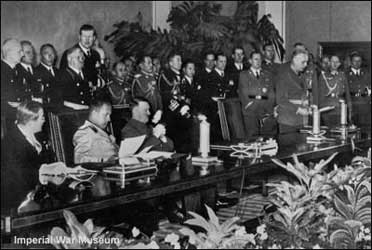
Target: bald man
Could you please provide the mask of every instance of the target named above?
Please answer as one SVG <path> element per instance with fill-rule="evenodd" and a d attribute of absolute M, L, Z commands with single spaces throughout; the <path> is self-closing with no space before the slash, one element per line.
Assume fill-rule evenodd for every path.
<path fill-rule="evenodd" d="M 295 50 L 292 55 L 291 63 L 280 72 L 278 78 L 276 92 L 276 102 L 278 105 L 278 113 L 279 133 L 285 133 L 296 132 L 304 125 L 306 118 L 309 114 L 308 108 L 309 104 L 307 93 L 307 87 L 304 78 L 299 75 L 306 69 L 309 58 L 307 50 Z"/>

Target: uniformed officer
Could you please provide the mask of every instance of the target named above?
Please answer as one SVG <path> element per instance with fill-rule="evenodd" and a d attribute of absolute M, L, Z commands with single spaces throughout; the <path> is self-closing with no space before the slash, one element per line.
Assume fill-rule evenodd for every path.
<path fill-rule="evenodd" d="M 151 108 L 153 113 L 163 110 L 162 99 L 156 80 L 152 72 L 153 68 L 152 60 L 150 56 L 144 54 L 139 61 L 139 66 L 141 70 L 140 73 L 136 74 L 133 81 L 132 88 L 132 93 L 133 97 L 141 97 L 146 98 L 150 102 Z"/>
<path fill-rule="evenodd" d="M 60 101 L 68 101 L 76 104 L 85 105 L 89 105 L 92 98 L 92 94 L 91 89 L 88 83 L 86 78 L 83 73 L 82 70 L 84 63 L 84 56 L 82 50 L 78 47 L 74 47 L 68 50 L 67 55 L 68 67 L 60 71 L 56 78 L 57 91 L 61 94 Z"/>
<path fill-rule="evenodd" d="M 304 71 L 307 65 L 308 59 L 308 52 L 305 50 L 295 50 L 292 55 L 291 63 L 284 67 L 279 71 L 276 92 L 276 102 L 278 106 L 277 110 L 278 114 L 279 132 L 284 133 L 297 132 L 302 127 L 307 124 L 307 118 L 310 113 L 309 108 L 309 100 L 307 94 L 307 88 L 304 77 L 300 77 L 300 73 Z"/>
<path fill-rule="evenodd" d="M 263 46 L 263 54 L 262 69 L 270 72 L 273 76 L 274 77 L 277 75 L 280 65 L 279 63 L 274 62 L 275 56 L 275 51 L 274 47 L 272 43 L 268 43 Z"/>
<path fill-rule="evenodd" d="M 43 104 L 52 105 L 55 100 L 55 92 L 56 92 L 55 88 L 56 76 L 58 73 L 58 69 L 54 66 L 57 55 L 56 51 L 53 45 L 49 44 L 43 44 L 40 49 L 40 63 L 35 69 L 35 76 L 37 83 L 37 89 L 33 93 L 35 97 L 41 97 L 43 100 Z"/>
<path fill-rule="evenodd" d="M 262 61 L 260 52 L 254 51 L 250 54 L 249 61 L 251 65 L 250 70 L 245 70 L 240 74 L 238 91 L 241 103 L 246 135 L 246 138 L 252 138 L 252 136 L 256 136 L 263 135 L 264 130 L 262 132 L 264 118 L 268 119 L 271 115 L 273 121 L 273 115 L 275 98 L 271 72 L 262 69 L 261 65 Z M 275 128 L 270 128 L 273 130 L 273 134 L 275 134 Z"/>
<path fill-rule="evenodd" d="M 227 58 L 224 54 L 220 53 L 216 55 L 216 59 L 217 58 L 215 67 L 208 76 L 206 84 L 202 86 L 200 91 L 201 99 L 201 107 L 200 111 L 207 116 L 208 121 L 211 123 L 211 141 L 222 141 L 222 133 L 221 124 L 218 113 L 218 106 L 215 98 L 225 98 L 229 83 L 229 79 L 225 72 L 226 65 L 227 61 Z"/>
<path fill-rule="evenodd" d="M 93 162 L 104 162 L 114 160 L 118 157 L 118 151 L 119 147 L 116 145 L 114 136 L 109 133 L 106 129 L 110 119 L 112 108 L 109 100 L 97 98 L 92 101 L 89 112 L 89 118 L 85 122 L 75 133 L 73 137 L 74 153 L 74 163 Z"/>
<path fill-rule="evenodd" d="M 131 84 L 125 81 L 128 71 L 124 63 L 119 61 L 113 65 L 113 76 L 107 87 L 111 97 L 112 104 L 114 105 L 118 105 L 129 104 L 131 100 L 132 96 L 131 89 Z"/>
<path fill-rule="evenodd" d="M 348 80 L 350 90 L 353 109 L 353 115 L 352 119 L 355 124 L 359 126 L 365 126 L 367 127 L 371 125 L 371 80 L 370 73 L 365 70 L 361 68 L 362 62 L 362 56 L 357 52 L 355 52 L 350 55 L 351 61 L 351 65 L 350 69 L 346 71 L 346 76 Z"/>
<path fill-rule="evenodd" d="M 228 92 L 227 98 L 233 98 L 238 97 L 237 88 L 238 90 L 239 75 L 243 70 L 247 70 L 248 66 L 244 63 L 243 62 L 245 56 L 244 53 L 244 49 L 240 47 L 236 47 L 233 49 L 232 60 L 233 58 L 233 63 L 229 65 L 226 69 L 227 74 L 232 81 L 232 83 Z"/>
<path fill-rule="evenodd" d="M 8 102 L 22 102 L 21 87 L 17 81 L 17 77 L 18 73 L 15 68 L 20 61 L 23 55 L 23 51 L 20 43 L 18 40 L 10 38 L 4 41 L 2 47 L 2 51 L 3 57 L 1 61 L 1 99 L 2 115 L 4 114 L 3 111 L 8 106 Z"/>
<path fill-rule="evenodd" d="M 169 68 L 163 71 L 160 76 L 159 81 L 160 90 L 161 92 L 164 110 L 164 121 L 167 125 L 169 137 L 174 141 L 176 150 L 180 152 L 183 148 L 184 135 L 180 133 L 181 128 L 187 129 L 192 126 L 192 117 L 190 113 L 190 105 L 185 101 L 185 97 L 182 95 L 180 86 L 182 77 L 181 76 L 182 59 L 180 54 L 176 53 L 172 53 L 168 58 Z"/>
<path fill-rule="evenodd" d="M 300 73 L 300 77 L 303 78 L 304 84 L 305 82 L 306 94 L 309 101 L 309 105 L 316 104 L 314 105 L 319 105 L 318 95 L 315 93 L 318 93 L 318 78 L 316 68 L 316 66 L 314 62 L 314 58 L 312 54 L 308 52 L 308 56 L 309 58 L 307 66 L 304 71 Z"/>
<path fill-rule="evenodd" d="M 204 53 L 204 63 L 203 68 L 199 69 L 196 73 L 196 77 L 195 75 L 196 80 L 202 87 L 206 85 L 207 84 L 207 80 L 209 75 L 213 70 L 215 66 L 215 55 L 212 51 L 208 51 Z"/>
<path fill-rule="evenodd" d="M 35 51 L 33 46 L 31 42 L 29 41 L 21 41 L 21 44 L 24 56 L 21 58 L 21 62 L 15 66 L 18 73 L 17 78 L 19 79 L 17 80 L 22 86 L 23 98 L 26 99 L 31 100 L 31 97 L 37 86 L 36 80 L 34 75 L 35 71 L 33 64 L 35 60 Z"/>
<path fill-rule="evenodd" d="M 334 106 L 335 108 L 333 110 L 321 113 L 322 123 L 327 126 L 331 127 L 336 126 L 340 124 L 340 101 L 341 99 L 345 100 L 348 106 L 349 116 L 349 120 L 351 117 L 351 108 L 352 110 L 350 94 L 348 83 L 344 72 L 338 70 L 341 64 L 339 57 L 337 55 L 333 55 L 330 59 L 330 71 L 322 71 L 319 80 L 319 107 Z"/>
<path fill-rule="evenodd" d="M 95 50 L 93 48 L 94 43 L 97 37 L 96 29 L 90 24 L 85 24 L 80 27 L 79 34 L 79 43 L 74 45 L 73 47 L 80 48 L 83 54 L 85 59 L 82 71 L 85 77 L 85 80 L 93 86 L 97 85 L 98 70 L 101 64 L 101 59 L 99 53 Z M 60 66 L 60 71 L 68 67 L 68 61 L 67 57 L 68 49 L 63 54 L 61 59 Z"/>

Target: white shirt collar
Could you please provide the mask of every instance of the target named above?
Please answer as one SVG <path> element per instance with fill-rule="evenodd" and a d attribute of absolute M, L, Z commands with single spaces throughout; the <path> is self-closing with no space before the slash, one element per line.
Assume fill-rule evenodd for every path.
<path fill-rule="evenodd" d="M 55 73 L 52 66 L 49 66 L 45 64 L 42 62 L 39 63 L 44 66 L 46 69 L 51 71 L 53 76 L 55 76 Z"/>
<path fill-rule="evenodd" d="M 250 68 L 252 72 L 256 75 L 257 75 L 257 71 L 259 75 L 261 73 L 261 71 L 260 73 L 261 69 L 255 69 L 252 67 Z"/>
<path fill-rule="evenodd" d="M 36 149 L 38 153 L 40 153 L 42 149 L 41 144 L 39 143 L 34 135 L 35 134 L 30 134 L 28 133 L 24 130 L 18 125 L 17 126 L 18 128 L 25 137 L 28 142 Z"/>
<path fill-rule="evenodd" d="M 87 55 L 88 55 L 88 51 L 92 52 L 91 51 L 91 49 L 86 49 L 79 41 L 79 45 L 81 49 L 82 49 L 84 54 Z"/>
<path fill-rule="evenodd" d="M 222 71 L 217 68 L 215 68 L 215 70 L 221 77 L 222 75 L 223 73 L 224 75 L 224 71 Z"/>
<path fill-rule="evenodd" d="M 192 84 L 192 78 L 191 78 L 186 75 L 185 76 L 185 77 L 190 85 Z"/>
<path fill-rule="evenodd" d="M 2 59 L 2 61 L 9 65 L 12 69 L 14 69 L 16 65 L 17 64 L 13 64 L 4 59 Z"/>
<path fill-rule="evenodd" d="M 204 69 L 209 73 L 212 71 L 211 69 L 207 68 Z"/>
<path fill-rule="evenodd" d="M 26 69 L 27 72 L 29 67 L 31 72 L 33 75 L 33 70 L 31 65 L 23 63 L 24 62 L 19 63 Z"/>
<path fill-rule="evenodd" d="M 242 70 L 243 68 L 243 63 L 237 63 L 235 62 L 234 64 L 238 70 Z"/>
<path fill-rule="evenodd" d="M 355 75 L 358 73 L 360 74 L 360 69 L 356 69 L 352 67 L 351 68 L 351 69 Z"/>
<path fill-rule="evenodd" d="M 73 71 L 79 75 L 80 75 L 80 72 L 83 77 L 85 76 L 83 74 L 82 71 L 80 71 L 70 66 L 68 67 L 73 70 Z"/>

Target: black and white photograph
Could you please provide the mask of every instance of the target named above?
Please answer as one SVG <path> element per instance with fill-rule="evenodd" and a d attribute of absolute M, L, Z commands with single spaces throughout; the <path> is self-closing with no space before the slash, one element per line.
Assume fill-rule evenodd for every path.
<path fill-rule="evenodd" d="M 371 249 L 371 1 L 1 1 L 1 249 Z"/>

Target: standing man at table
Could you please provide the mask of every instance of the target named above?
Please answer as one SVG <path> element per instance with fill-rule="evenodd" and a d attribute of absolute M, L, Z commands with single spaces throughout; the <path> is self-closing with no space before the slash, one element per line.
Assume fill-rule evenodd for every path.
<path fill-rule="evenodd" d="M 301 74 L 306 68 L 309 59 L 307 50 L 295 50 L 292 55 L 291 62 L 279 73 L 276 91 L 276 102 L 278 106 L 277 110 L 278 114 L 277 118 L 279 125 L 279 133 L 289 133 L 298 131 L 302 127 L 307 124 L 307 116 L 310 114 L 309 109 L 309 101 L 307 97 L 307 91 L 305 81 Z"/>
<path fill-rule="evenodd" d="M 245 128 L 246 138 L 250 139 L 254 136 L 267 135 L 264 130 L 264 123 L 266 127 L 270 126 L 270 129 L 265 129 L 271 131 L 270 135 L 276 135 L 275 120 L 273 117 L 275 99 L 274 88 L 272 80 L 272 76 L 270 72 L 261 68 L 262 60 L 260 52 L 255 51 L 250 54 L 249 61 L 251 66 L 249 70 L 244 71 L 240 74 L 238 91 L 242 108 Z"/>
<path fill-rule="evenodd" d="M 80 48 L 83 53 L 85 59 L 84 64 L 82 71 L 88 83 L 95 86 L 97 84 L 98 70 L 100 66 L 101 59 L 99 54 L 96 50 L 92 49 L 93 46 L 97 36 L 95 28 L 89 24 L 85 24 L 80 27 L 79 34 L 79 43 L 74 45 L 73 47 Z M 68 62 L 67 57 L 68 49 L 63 54 L 60 64 L 60 70 L 64 69 L 68 67 Z"/>
<path fill-rule="evenodd" d="M 352 120 L 357 126 L 366 127 L 371 127 L 371 77 L 369 72 L 362 68 L 362 56 L 358 52 L 354 52 L 350 55 L 351 63 L 351 67 L 347 70 L 346 75 L 349 85 L 353 110 L 352 116 Z"/>

